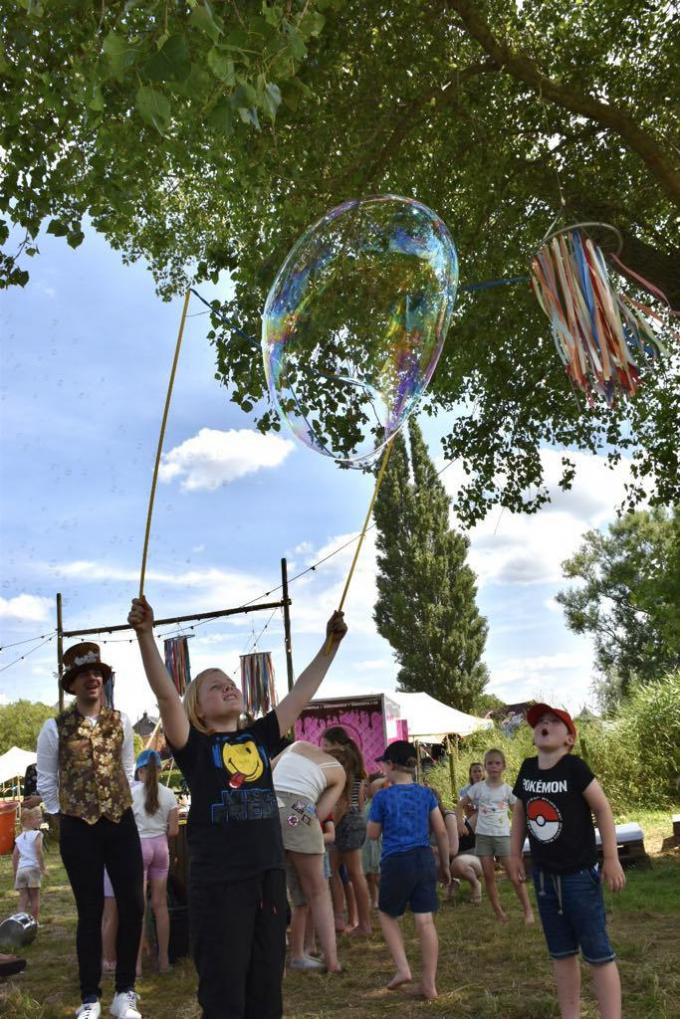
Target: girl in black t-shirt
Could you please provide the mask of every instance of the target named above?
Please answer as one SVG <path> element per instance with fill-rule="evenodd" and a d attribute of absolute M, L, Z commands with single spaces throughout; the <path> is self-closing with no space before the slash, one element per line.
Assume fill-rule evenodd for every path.
<path fill-rule="evenodd" d="M 292 690 L 272 712 L 243 728 L 239 728 L 244 698 L 233 680 L 218 668 L 204 670 L 190 684 L 182 702 L 160 656 L 153 635 L 153 613 L 145 598 L 134 599 L 128 620 L 137 633 L 146 676 L 158 702 L 165 735 L 192 794 L 187 833 L 190 865 L 189 908 L 193 955 L 199 977 L 198 998 L 205 1019 L 281 1019 L 286 917 L 285 873 L 278 807 L 273 787 L 270 760 L 278 751 L 282 734 L 289 730 L 319 687 L 347 630 L 342 613 L 335 612 L 329 621 L 325 644 L 301 675 Z"/>

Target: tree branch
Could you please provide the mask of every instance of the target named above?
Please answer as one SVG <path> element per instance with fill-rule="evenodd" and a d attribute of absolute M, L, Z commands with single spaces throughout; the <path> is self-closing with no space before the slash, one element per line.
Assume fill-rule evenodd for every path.
<path fill-rule="evenodd" d="M 619 135 L 647 166 L 654 177 L 679 207 L 680 205 L 680 171 L 670 161 L 656 139 L 634 121 L 629 112 L 616 106 L 602 102 L 587 93 L 578 91 L 571 86 L 559 83 L 543 73 L 528 54 L 511 49 L 507 41 L 496 37 L 478 12 L 478 4 L 471 0 L 444 0 L 444 6 L 458 14 L 471 37 L 475 39 L 494 62 L 514 78 L 528 85 L 542 97 L 571 112 L 591 119 Z"/>

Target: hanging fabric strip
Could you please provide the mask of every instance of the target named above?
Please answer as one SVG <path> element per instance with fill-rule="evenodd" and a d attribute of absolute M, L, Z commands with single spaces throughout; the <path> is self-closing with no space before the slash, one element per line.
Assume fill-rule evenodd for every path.
<path fill-rule="evenodd" d="M 276 706 L 277 702 L 274 671 L 270 652 L 256 652 L 241 656 L 241 681 L 245 712 L 255 717 L 266 714 Z"/>
<path fill-rule="evenodd" d="M 638 363 L 655 358 L 665 351 L 660 332 L 668 324 L 655 312 L 624 294 L 619 294 L 611 282 L 606 261 L 599 247 L 580 228 L 571 228 L 549 236 L 534 258 L 531 267 L 531 285 L 540 307 L 549 320 L 557 352 L 571 381 L 584 392 L 590 405 L 599 395 L 612 407 L 619 394 L 635 395 L 640 383 Z M 663 298 L 660 292 L 648 285 L 654 295 Z"/>
<path fill-rule="evenodd" d="M 180 636 L 169 638 L 164 641 L 165 665 L 180 696 L 183 696 L 187 686 L 191 680 L 188 641 L 188 636 Z"/>

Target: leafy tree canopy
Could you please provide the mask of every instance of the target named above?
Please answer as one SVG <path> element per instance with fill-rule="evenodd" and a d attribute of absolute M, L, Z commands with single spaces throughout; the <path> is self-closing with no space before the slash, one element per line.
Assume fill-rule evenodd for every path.
<path fill-rule="evenodd" d="M 629 514 L 612 524 L 607 535 L 595 531 L 587 533 L 581 549 L 562 565 L 565 577 L 582 583 L 558 594 L 557 600 L 564 608 L 569 628 L 578 633 L 590 633 L 594 637 L 596 665 L 601 678 L 600 695 L 604 707 L 610 709 L 629 694 L 635 681 L 645 684 L 660 680 L 665 674 L 680 669 L 680 622 L 677 614 L 680 601 L 680 510 L 668 512 L 660 509 Z"/>
<path fill-rule="evenodd" d="M 624 262 L 663 288 L 674 307 L 680 307 L 678 221 L 680 182 L 676 120 L 680 29 L 672 5 L 652 0 L 588 0 L 568 5 L 559 0 L 417 0 L 282 0 L 278 2 L 131 0 L 90 5 L 77 0 L 1 0 L 0 215 L 25 231 L 19 251 L 7 250 L 1 266 L 6 283 L 26 283 L 26 256 L 35 253 L 40 226 L 78 245 L 86 216 L 128 260 L 146 256 L 164 297 L 229 269 L 235 285 L 235 297 L 215 308 L 211 338 L 217 346 L 218 370 L 237 404 L 249 411 L 265 394 L 263 371 L 248 336 L 257 337 L 263 299 L 286 252 L 305 225 L 347 197 L 390 191 L 419 198 L 446 220 L 459 246 L 465 282 L 521 275 L 557 212 L 562 223 L 603 219 L 621 230 Z M 643 397 L 608 411 L 574 396 L 556 358 L 546 322 L 526 285 L 463 294 L 429 397 L 429 407 L 455 411 L 444 450 L 469 470 L 456 507 L 466 522 L 479 518 L 495 503 L 534 511 L 547 499 L 538 449 L 544 443 L 634 456 L 631 500 L 639 499 L 645 479 L 654 478 L 655 498 L 668 505 L 680 496 L 677 436 L 680 429 L 680 370 L 677 355 L 643 371 Z M 263 403 L 258 423 L 264 431 L 279 424 Z M 575 468 L 566 453 L 562 483 L 568 488 Z"/>
<path fill-rule="evenodd" d="M 33 702 L 25 700 L 19 700 L 0 707 L 0 754 L 4 754 L 14 746 L 30 751 L 35 751 L 39 732 L 43 724 L 47 719 L 55 717 L 56 712 L 55 708 L 39 702 Z"/>

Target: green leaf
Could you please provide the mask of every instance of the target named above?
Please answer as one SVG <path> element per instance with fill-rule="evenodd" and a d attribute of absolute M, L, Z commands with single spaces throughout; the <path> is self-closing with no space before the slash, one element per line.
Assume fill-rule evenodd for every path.
<path fill-rule="evenodd" d="M 292 25 L 287 26 L 288 45 L 294 59 L 298 60 L 302 60 L 305 56 L 307 52 L 303 37 L 300 31 Z"/>
<path fill-rule="evenodd" d="M 67 233 L 67 242 L 69 246 L 75 249 L 84 241 L 84 233 L 78 228 Z"/>
<path fill-rule="evenodd" d="M 58 237 L 65 236 L 69 233 L 69 227 L 57 219 L 52 219 L 47 227 L 47 233 Z"/>
<path fill-rule="evenodd" d="M 183 35 L 176 34 L 169 37 L 158 52 L 148 59 L 143 66 L 144 74 L 153 81 L 184 81 L 189 75 L 191 71 L 191 63 L 187 41 Z"/>
<path fill-rule="evenodd" d="M 252 125 L 259 131 L 260 127 L 257 111 L 254 107 L 242 107 L 237 107 L 240 118 L 244 123 Z"/>
<path fill-rule="evenodd" d="M 141 86 L 136 93 L 135 106 L 145 122 L 156 128 L 160 134 L 165 134 L 171 119 L 171 107 L 169 101 L 162 92 L 146 86 Z"/>
<path fill-rule="evenodd" d="M 273 122 L 275 120 L 277 111 L 282 101 L 282 96 L 279 87 L 274 83 L 267 83 L 263 91 L 261 98 L 261 106 Z"/>
<path fill-rule="evenodd" d="M 300 29 L 306 39 L 312 36 L 318 36 L 321 32 L 325 23 L 325 17 L 317 11 L 310 11 L 300 20 Z"/>
<path fill-rule="evenodd" d="M 190 72 L 186 79 L 181 82 L 174 83 L 173 88 L 173 93 L 191 98 L 202 98 L 212 85 L 212 77 L 199 65 L 192 62 Z"/>
<path fill-rule="evenodd" d="M 137 60 L 140 52 L 139 47 L 133 45 L 126 39 L 111 30 L 104 39 L 103 51 L 115 76 L 121 81 L 126 71 L 133 67 Z"/>
<path fill-rule="evenodd" d="M 105 104 L 101 86 L 97 83 L 91 83 L 88 92 L 87 101 L 87 105 L 89 109 L 95 112 L 100 112 L 104 110 Z"/>
<path fill-rule="evenodd" d="M 207 62 L 208 66 L 216 78 L 228 85 L 232 87 L 235 83 L 234 62 L 228 55 L 214 47 L 207 53 Z"/>
<path fill-rule="evenodd" d="M 244 108 L 255 107 L 258 102 L 258 96 L 254 87 L 248 81 L 241 81 L 234 93 L 232 97 L 232 104 L 238 108 Z"/>
<path fill-rule="evenodd" d="M 233 134 L 233 112 L 232 107 L 228 100 L 222 99 L 217 103 L 208 116 L 207 121 L 208 125 L 218 132 L 227 136 Z"/>
<path fill-rule="evenodd" d="M 210 37 L 215 43 L 223 33 L 223 27 L 216 18 L 207 0 L 202 5 L 195 7 L 190 16 L 190 21 L 192 25 Z"/>

